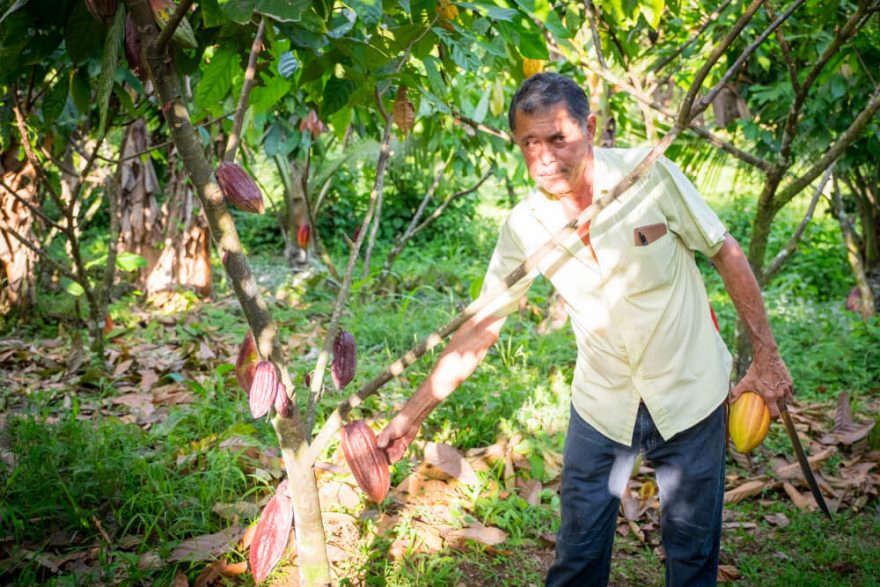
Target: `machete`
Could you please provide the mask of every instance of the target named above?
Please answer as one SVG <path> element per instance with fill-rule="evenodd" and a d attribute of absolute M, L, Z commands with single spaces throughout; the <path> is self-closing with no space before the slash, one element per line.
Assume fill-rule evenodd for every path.
<path fill-rule="evenodd" d="M 786 431 L 791 441 L 803 474 L 818 505 L 831 521 L 833 519 L 832 515 L 827 505 L 821 492 L 809 462 L 805 454 L 790 414 L 784 400 L 781 400 L 778 405 Z"/>

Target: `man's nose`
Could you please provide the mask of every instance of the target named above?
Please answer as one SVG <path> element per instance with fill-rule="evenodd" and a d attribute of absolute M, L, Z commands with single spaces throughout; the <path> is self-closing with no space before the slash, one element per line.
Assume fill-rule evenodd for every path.
<path fill-rule="evenodd" d="M 539 161 L 545 165 L 549 165 L 555 162 L 555 156 L 552 150 L 545 147 L 540 150 L 539 156 Z"/>

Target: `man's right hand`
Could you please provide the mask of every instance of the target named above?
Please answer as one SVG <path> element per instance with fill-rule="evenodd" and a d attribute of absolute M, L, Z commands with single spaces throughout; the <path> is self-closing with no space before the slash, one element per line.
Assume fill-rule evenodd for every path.
<path fill-rule="evenodd" d="M 409 445 L 414 439 L 418 433 L 420 423 L 414 421 L 408 416 L 398 413 L 380 433 L 377 440 L 377 444 L 379 448 L 384 450 L 388 458 L 390 464 L 395 463 L 402 459 Z"/>

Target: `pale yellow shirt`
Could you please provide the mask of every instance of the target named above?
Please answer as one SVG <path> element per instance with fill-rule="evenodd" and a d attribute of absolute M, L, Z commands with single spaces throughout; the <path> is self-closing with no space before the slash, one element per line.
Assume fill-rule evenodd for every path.
<path fill-rule="evenodd" d="M 572 403 L 579 415 L 608 438 L 629 446 L 640 400 L 644 402 L 664 440 L 704 419 L 728 396 L 731 356 L 712 322 L 706 290 L 694 259 L 694 250 L 713 257 L 723 243 L 726 228 L 679 169 L 667 159 L 661 158 L 646 176 L 593 219 L 589 237 L 597 259 L 575 234 L 540 262 L 537 270 L 520 281 L 488 310 L 495 316 L 504 316 L 515 310 L 538 273 L 548 277 L 565 302 L 577 342 L 578 356 L 572 384 Z M 514 208 L 502 228 L 482 287 L 485 292 L 539 248 L 567 222 L 559 202 L 535 189 Z M 642 160 L 648 149 L 594 149 L 594 194 L 597 199 Z M 669 232 L 646 246 L 636 246 L 635 228 L 664 223 Z"/>

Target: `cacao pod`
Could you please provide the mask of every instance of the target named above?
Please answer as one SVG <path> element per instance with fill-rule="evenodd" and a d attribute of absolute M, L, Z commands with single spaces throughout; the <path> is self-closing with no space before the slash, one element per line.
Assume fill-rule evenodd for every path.
<path fill-rule="evenodd" d="M 283 385 L 279 384 L 274 400 L 274 405 L 275 411 L 283 417 L 288 417 L 289 398 Z"/>
<path fill-rule="evenodd" d="M 263 196 L 260 189 L 246 171 L 236 164 L 223 161 L 217 168 L 216 175 L 218 183 L 228 202 L 242 211 L 262 214 L 264 210 Z"/>
<path fill-rule="evenodd" d="M 747 453 L 762 443 L 768 432 L 771 419 L 769 409 L 761 396 L 757 392 L 746 391 L 731 405 L 728 422 L 729 435 L 737 451 L 741 453 Z"/>
<path fill-rule="evenodd" d="M 459 14 L 458 8 L 448 0 L 440 0 L 435 8 L 440 15 L 440 24 L 443 29 L 450 31 L 454 31 L 454 27 L 451 22 L 457 18 Z"/>
<path fill-rule="evenodd" d="M 240 347 L 236 362 L 235 370 L 236 378 L 242 389 L 248 392 L 251 388 L 259 359 L 255 341 L 252 333 L 248 332 Z"/>
<path fill-rule="evenodd" d="M 85 0 L 85 6 L 93 18 L 97 21 L 109 26 L 112 22 L 117 9 L 117 0 Z"/>
<path fill-rule="evenodd" d="M 145 81 L 145 70 L 141 59 L 140 44 L 136 23 L 130 13 L 126 15 L 124 39 L 124 53 L 130 69 L 141 81 Z"/>
<path fill-rule="evenodd" d="M 284 553 L 289 537 L 293 519 L 293 511 L 292 502 L 288 494 L 288 482 L 286 478 L 277 488 L 275 494 L 265 507 L 254 532 L 248 557 L 255 583 L 259 584 L 267 577 Z"/>
<path fill-rule="evenodd" d="M 303 223 L 299 228 L 297 234 L 297 241 L 300 248 L 304 249 L 308 246 L 310 239 L 310 235 L 311 231 L 309 223 Z"/>
<path fill-rule="evenodd" d="M 544 61 L 536 59 L 524 58 L 522 68 L 524 74 L 527 78 L 532 76 L 543 71 L 544 67 Z"/>
<path fill-rule="evenodd" d="M 490 109 L 493 115 L 498 116 L 504 112 L 505 100 L 503 85 L 499 77 L 493 84 L 490 96 Z"/>
<path fill-rule="evenodd" d="M 356 372 L 357 362 L 356 343 L 352 334 L 344 330 L 340 329 L 333 343 L 333 361 L 331 367 L 331 376 L 335 386 L 339 390 L 343 389 L 353 378 Z"/>
<path fill-rule="evenodd" d="M 407 97 L 407 91 L 406 87 L 401 85 L 398 89 L 392 112 L 393 121 L 400 130 L 404 136 L 408 133 L 414 124 L 415 116 L 414 106 L 409 101 Z"/>
<path fill-rule="evenodd" d="M 267 414 L 275 401 L 276 395 L 281 387 L 282 391 L 284 386 L 280 383 L 276 367 L 269 361 L 260 361 L 256 366 L 253 380 L 249 389 L 249 408 L 254 418 L 259 418 Z"/>
<path fill-rule="evenodd" d="M 317 138 L 321 133 L 328 130 L 326 126 L 318 117 L 315 110 L 310 110 L 306 116 L 300 120 L 299 129 L 301 133 L 307 131 L 310 133 L 313 140 Z"/>
<path fill-rule="evenodd" d="M 343 427 L 341 433 L 341 444 L 346 461 L 359 486 L 373 502 L 379 503 L 383 501 L 390 487 L 389 463 L 385 452 L 378 448 L 376 436 L 370 427 L 360 419 Z"/>
<path fill-rule="evenodd" d="M 172 0 L 149 0 L 149 4 L 155 21 L 160 29 L 166 26 L 176 9 L 176 3 Z M 172 35 L 171 41 L 177 45 L 185 48 L 196 49 L 198 46 L 192 27 L 186 17 L 183 17 Z"/>

